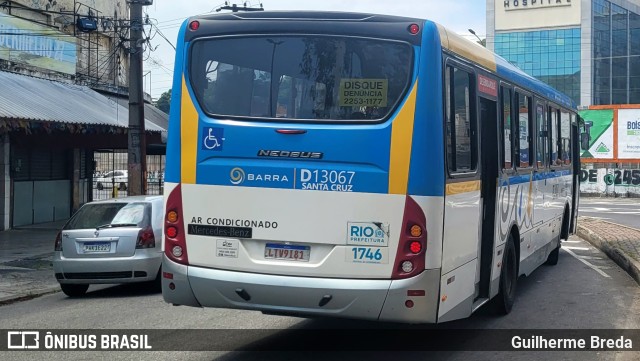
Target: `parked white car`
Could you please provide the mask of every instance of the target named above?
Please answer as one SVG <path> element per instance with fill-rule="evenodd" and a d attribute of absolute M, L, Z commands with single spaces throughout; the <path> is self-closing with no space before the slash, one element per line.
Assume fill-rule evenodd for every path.
<path fill-rule="evenodd" d="M 163 196 L 135 196 L 87 203 L 76 212 L 57 235 L 53 260 L 53 270 L 63 292 L 70 297 L 79 297 L 85 294 L 90 284 L 116 284 L 138 282 L 152 282 L 157 288 L 160 284 L 160 272 L 162 257 L 161 242 L 162 238 Z"/>
<path fill-rule="evenodd" d="M 98 190 L 102 190 L 106 188 L 111 188 L 114 184 L 119 190 L 124 191 L 127 189 L 128 181 L 128 170 L 115 170 L 105 174 L 101 177 L 95 178 L 94 181 Z"/>

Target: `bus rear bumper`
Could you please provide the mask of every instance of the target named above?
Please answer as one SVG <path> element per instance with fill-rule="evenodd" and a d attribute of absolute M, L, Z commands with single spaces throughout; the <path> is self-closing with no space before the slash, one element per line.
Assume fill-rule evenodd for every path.
<path fill-rule="evenodd" d="M 398 322 L 421 323 L 436 323 L 440 274 L 440 270 L 427 270 L 415 277 L 403 280 L 376 280 L 316 278 L 257 274 L 178 265 L 165 258 L 163 262 L 163 272 L 173 273 L 173 280 L 163 279 L 163 295 L 166 302 L 180 305 L 257 310 L 267 313 L 301 316 L 316 316 L 337 317 Z M 408 296 L 408 290 L 424 290 L 424 296 Z M 169 282 L 174 283 L 174 290 L 167 287 Z M 412 308 L 406 305 L 407 301 L 413 302 Z"/>

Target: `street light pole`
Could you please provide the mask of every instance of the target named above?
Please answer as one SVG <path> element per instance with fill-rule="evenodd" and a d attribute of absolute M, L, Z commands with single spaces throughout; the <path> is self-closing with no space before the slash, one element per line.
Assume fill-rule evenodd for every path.
<path fill-rule="evenodd" d="M 478 39 L 478 43 L 483 46 L 485 46 L 483 41 L 476 33 L 473 29 L 468 29 L 468 31 L 472 34 Z"/>

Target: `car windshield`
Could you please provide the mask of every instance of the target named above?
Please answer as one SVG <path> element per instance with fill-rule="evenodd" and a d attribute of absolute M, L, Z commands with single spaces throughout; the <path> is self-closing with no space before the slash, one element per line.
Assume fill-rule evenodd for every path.
<path fill-rule="evenodd" d="M 345 37 L 315 36 L 253 36 L 199 40 L 194 43 L 191 54 L 191 82 L 198 100 L 204 110 L 213 115 L 248 117 L 266 119 L 280 118 L 310 121 L 361 121 L 382 119 L 391 113 L 406 92 L 410 79 L 413 50 L 409 44 L 392 41 Z"/>
<path fill-rule="evenodd" d="M 148 223 L 150 209 L 147 203 L 136 202 L 138 203 L 98 203 L 85 205 L 77 212 L 63 229 L 69 230 L 76 229 L 87 229 L 96 228 L 107 225 L 115 226 L 120 225 L 134 224 L 141 227 Z"/>

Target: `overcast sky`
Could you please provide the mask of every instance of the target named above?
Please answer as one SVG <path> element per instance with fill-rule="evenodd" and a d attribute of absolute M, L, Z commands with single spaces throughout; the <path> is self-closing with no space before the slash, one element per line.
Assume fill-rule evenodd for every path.
<path fill-rule="evenodd" d="M 486 0 L 320 0 L 316 1 L 302 0 L 263 0 L 263 5 L 266 10 L 322 10 L 364 12 L 415 17 L 433 20 L 471 39 L 475 38 L 466 29 L 473 28 L 482 39 L 486 32 Z M 154 4 L 145 8 L 150 18 L 156 21 L 161 32 L 175 45 L 178 29 L 184 19 L 190 16 L 211 12 L 224 3 L 220 0 L 154 0 Z M 150 93 L 155 99 L 171 87 L 175 53 L 172 47 L 158 35 L 151 40 L 152 46 L 157 48 L 145 62 L 145 73 L 150 72 L 145 78 L 145 92 Z M 259 5 L 259 1 L 254 1 L 247 4 Z"/>

